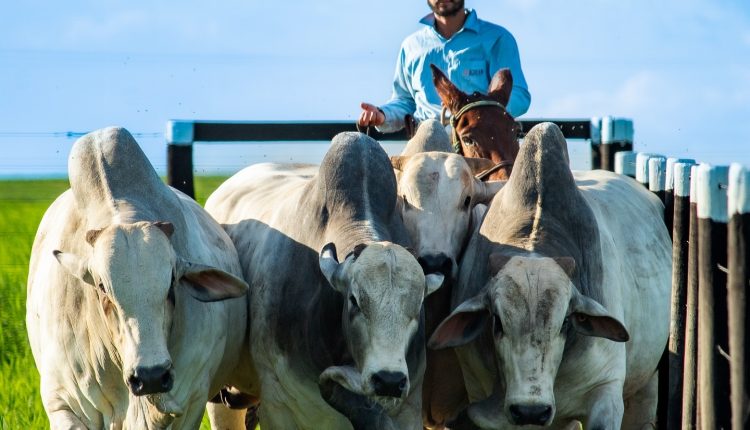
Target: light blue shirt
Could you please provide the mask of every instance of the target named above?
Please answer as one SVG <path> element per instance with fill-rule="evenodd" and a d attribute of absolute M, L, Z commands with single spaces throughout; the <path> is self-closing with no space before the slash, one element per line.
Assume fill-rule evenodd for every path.
<path fill-rule="evenodd" d="M 469 94 L 476 91 L 486 94 L 493 75 L 501 68 L 509 67 L 513 78 L 513 87 L 507 109 L 516 118 L 529 110 L 530 94 L 521 67 L 517 44 L 511 33 L 501 26 L 478 19 L 475 11 L 469 9 L 463 28 L 447 40 L 436 31 L 434 15 L 430 13 L 420 21 L 425 27 L 409 36 L 403 41 L 397 61 L 391 99 L 380 107 L 385 115 L 385 123 L 377 128 L 383 132 L 395 132 L 404 127 L 404 115 L 411 114 L 419 121 L 430 118 L 440 118 L 441 102 L 433 83 L 430 64 L 436 64 L 461 91 Z"/>

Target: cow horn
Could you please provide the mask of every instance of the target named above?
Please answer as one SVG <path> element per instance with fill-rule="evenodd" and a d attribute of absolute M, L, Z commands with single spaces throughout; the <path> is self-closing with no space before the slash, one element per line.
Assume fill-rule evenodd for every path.
<path fill-rule="evenodd" d="M 337 289 L 335 281 L 337 270 L 339 269 L 340 263 L 338 262 L 335 244 L 332 242 L 328 242 L 322 249 L 319 256 L 319 265 L 322 273 L 329 283 L 334 289 Z"/>

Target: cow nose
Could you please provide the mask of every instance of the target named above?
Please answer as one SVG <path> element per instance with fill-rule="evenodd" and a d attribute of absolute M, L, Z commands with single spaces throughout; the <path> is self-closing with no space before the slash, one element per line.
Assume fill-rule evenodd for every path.
<path fill-rule="evenodd" d="M 149 394 L 161 393 L 168 392 L 173 387 L 173 377 L 171 373 L 171 363 L 165 365 L 146 367 L 137 367 L 129 377 L 127 382 L 132 393 L 138 396 Z"/>
<path fill-rule="evenodd" d="M 382 396 L 401 398 L 406 388 L 408 381 L 407 376 L 401 372 L 395 372 L 381 371 L 374 374 L 371 378 L 372 384 L 376 395 Z"/>
<path fill-rule="evenodd" d="M 518 404 L 514 404 L 509 407 L 512 420 L 517 425 L 545 425 L 550 419 L 553 411 L 552 406 L 543 404 L 522 405 Z"/>
<path fill-rule="evenodd" d="M 443 253 L 438 254 L 431 254 L 422 256 L 418 258 L 418 262 L 423 269 L 424 274 L 437 273 L 443 274 L 446 278 L 450 278 L 452 274 L 453 264 L 452 259 Z"/>

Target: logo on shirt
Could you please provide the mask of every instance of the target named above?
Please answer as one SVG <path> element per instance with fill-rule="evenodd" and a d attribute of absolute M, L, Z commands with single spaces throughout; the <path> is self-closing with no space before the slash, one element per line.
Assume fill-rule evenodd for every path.
<path fill-rule="evenodd" d="M 467 77 L 478 76 L 482 76 L 484 73 L 484 69 L 468 69 L 464 70 L 464 75 Z"/>

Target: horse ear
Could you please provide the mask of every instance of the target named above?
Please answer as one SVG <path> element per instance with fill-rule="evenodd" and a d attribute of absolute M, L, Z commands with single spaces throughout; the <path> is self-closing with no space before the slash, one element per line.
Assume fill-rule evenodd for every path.
<path fill-rule="evenodd" d="M 433 76 L 433 82 L 443 105 L 449 109 L 453 114 L 459 110 L 458 103 L 466 98 L 466 95 L 455 86 L 435 64 L 430 64 Z"/>
<path fill-rule="evenodd" d="M 499 101 L 502 105 L 507 106 L 510 98 L 513 82 L 512 75 L 509 68 L 503 68 L 496 72 L 492 79 L 489 87 L 488 94 Z"/>

